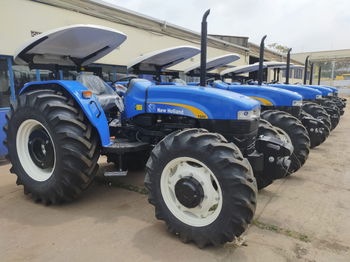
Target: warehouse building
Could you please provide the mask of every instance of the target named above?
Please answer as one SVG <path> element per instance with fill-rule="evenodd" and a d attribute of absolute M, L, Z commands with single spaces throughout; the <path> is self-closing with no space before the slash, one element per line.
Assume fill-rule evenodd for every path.
<path fill-rule="evenodd" d="M 200 34 L 196 32 L 119 7 L 102 1 L 88 0 L 7 0 L 0 2 L 1 17 L 0 52 L 0 108 L 8 107 L 12 89 L 12 97 L 26 82 L 38 80 L 46 80 L 52 78 L 52 72 L 45 70 L 32 70 L 26 66 L 13 64 L 13 56 L 17 49 L 32 37 L 45 31 L 74 24 L 93 24 L 110 27 L 125 33 L 128 37 L 126 42 L 117 49 L 93 65 L 101 70 L 105 81 L 114 81 L 126 75 L 126 65 L 141 55 L 152 51 L 181 45 L 200 46 Z M 221 36 L 213 35 L 208 38 L 208 58 L 234 53 L 239 55 L 240 59 L 234 62 L 232 66 L 243 65 L 256 62 L 259 55 L 258 46 L 248 42 L 248 37 Z M 192 64 L 199 61 L 199 54 L 189 60 L 179 64 L 171 69 L 183 70 Z M 285 61 L 285 57 L 268 50 L 265 53 L 266 60 Z M 60 72 L 63 79 L 73 79 L 75 75 L 70 72 Z M 272 74 L 267 74 L 266 80 L 269 81 Z M 201 21 L 192 21 L 197 24 Z M 7 25 L 11 20 L 11 26 Z"/>

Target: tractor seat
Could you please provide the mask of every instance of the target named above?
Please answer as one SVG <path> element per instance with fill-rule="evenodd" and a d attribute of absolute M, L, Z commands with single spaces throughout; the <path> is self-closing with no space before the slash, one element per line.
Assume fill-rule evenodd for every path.
<path fill-rule="evenodd" d="M 83 84 L 85 87 L 92 91 L 96 98 L 100 104 L 104 111 L 106 111 L 116 106 L 119 110 L 120 112 L 124 111 L 124 106 L 122 98 L 106 83 L 99 77 L 94 75 L 82 74 L 80 74 L 77 78 L 76 80 Z"/>

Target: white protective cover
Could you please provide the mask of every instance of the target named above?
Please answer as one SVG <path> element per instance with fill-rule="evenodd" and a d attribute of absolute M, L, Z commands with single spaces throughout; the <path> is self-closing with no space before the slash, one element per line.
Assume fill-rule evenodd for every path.
<path fill-rule="evenodd" d="M 233 54 L 229 54 L 213 58 L 209 59 L 206 64 L 207 70 L 208 71 L 209 71 L 222 67 L 226 66 L 228 64 L 240 59 L 240 56 L 237 54 L 231 53 Z M 199 70 L 200 68 L 200 62 L 194 64 L 190 67 L 183 71 L 186 73 L 186 74 L 194 70 Z"/>
<path fill-rule="evenodd" d="M 138 67 L 139 70 L 148 71 L 155 71 L 157 66 L 158 67 L 163 70 L 182 62 L 200 53 L 200 49 L 195 47 L 189 46 L 178 46 L 169 48 L 148 53 L 141 56 L 136 59 L 127 65 L 128 70 Z"/>
<path fill-rule="evenodd" d="M 124 112 L 124 104 L 122 98 L 106 83 L 99 77 L 95 75 L 83 73 L 80 73 L 77 77 L 77 81 L 81 82 L 85 87 L 92 91 L 98 101 L 104 110 L 107 110 L 112 108 L 116 105 L 120 112 Z"/>
<path fill-rule="evenodd" d="M 34 37 L 20 48 L 19 48 L 14 57 L 15 62 L 18 64 L 49 64 L 65 66 L 85 66 L 92 63 L 106 55 L 112 51 L 120 45 L 126 40 L 127 36 L 120 32 L 110 28 L 101 26 L 79 24 L 58 28 L 38 35 Z"/>

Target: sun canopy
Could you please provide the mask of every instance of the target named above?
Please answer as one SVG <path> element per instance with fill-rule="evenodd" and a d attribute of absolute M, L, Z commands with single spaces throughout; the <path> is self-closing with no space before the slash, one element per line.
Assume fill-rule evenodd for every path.
<path fill-rule="evenodd" d="M 126 40 L 127 36 L 120 32 L 113 29 L 101 26 L 91 25 L 85 25 L 79 24 L 55 29 L 38 35 L 34 37 L 17 51 L 14 57 L 14 61 L 18 64 L 50 64 L 62 66 L 85 66 L 92 63 L 106 55 L 112 51 L 120 45 Z"/>
<path fill-rule="evenodd" d="M 288 63 L 275 61 L 271 61 L 269 62 L 264 62 L 264 65 L 266 65 L 266 67 L 274 69 L 272 68 L 284 68 L 288 65 L 286 64 Z"/>
<path fill-rule="evenodd" d="M 225 55 L 213 58 L 208 60 L 206 64 L 207 70 L 208 71 L 209 71 L 222 67 L 226 66 L 228 64 L 240 59 L 240 56 L 237 54 L 227 54 L 229 55 Z M 196 71 L 200 70 L 200 63 L 197 63 L 193 65 L 185 70 L 184 71 L 186 74 L 192 71 Z"/>
<path fill-rule="evenodd" d="M 200 49 L 195 47 L 189 46 L 179 46 L 175 47 L 169 48 L 148 53 L 139 57 L 132 62 L 127 66 L 128 70 L 132 69 L 136 69 L 142 71 L 148 71 L 153 72 L 159 70 L 163 70 L 173 66 L 186 60 L 200 53 Z"/>
<path fill-rule="evenodd" d="M 232 74 L 240 74 L 247 73 L 251 72 L 256 71 L 259 69 L 259 63 L 254 63 L 254 64 L 238 66 L 237 67 L 229 68 L 220 72 L 220 75 Z M 263 64 L 263 68 L 266 68 L 266 66 L 267 65 Z"/>

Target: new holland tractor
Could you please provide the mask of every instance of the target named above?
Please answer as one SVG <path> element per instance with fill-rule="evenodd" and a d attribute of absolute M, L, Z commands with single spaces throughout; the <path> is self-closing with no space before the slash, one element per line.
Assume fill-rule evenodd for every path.
<path fill-rule="evenodd" d="M 127 91 L 122 98 L 108 85 L 95 75 L 80 73 L 76 81 L 57 80 L 30 82 L 23 87 L 7 115 L 7 123 L 4 128 L 6 138 L 4 142 L 8 149 L 8 158 L 12 165 L 10 171 L 16 175 L 18 185 L 23 185 L 25 194 L 30 194 L 33 200 L 48 205 L 75 200 L 90 185 L 96 175 L 99 155 L 105 155 L 117 163 L 116 175 L 125 175 L 127 171 L 123 167 L 123 158 L 145 153 L 149 156 L 146 166 L 145 185 L 149 192 L 149 202 L 155 206 L 156 217 L 165 221 L 169 230 L 185 242 L 194 241 L 200 248 L 210 244 L 219 245 L 232 240 L 243 233 L 252 220 L 256 206 L 257 184 L 252 170 L 265 174 L 281 169 L 285 174 L 289 167 L 292 146 L 275 136 L 257 137 L 260 109 L 259 103 L 247 97 L 230 92 L 203 87 L 163 87 L 143 79 L 134 79 L 129 82 Z M 53 71 L 58 79 L 60 69 L 80 70 L 109 53 L 125 41 L 127 35 L 109 28 L 90 25 L 75 25 L 53 30 L 34 37 L 17 52 L 14 59 L 16 63 Z M 233 141 L 240 141 L 243 152 Z M 203 18 L 204 24 L 208 11 Z"/>
<path fill-rule="evenodd" d="M 263 168 L 253 164 L 253 170 L 256 177 L 258 188 L 261 189 L 271 184 L 273 180 L 285 177 L 288 173 L 288 169 L 284 169 L 289 165 L 290 159 L 284 156 L 290 150 L 284 151 L 288 148 L 292 149 L 293 147 L 286 134 L 281 132 L 265 121 L 260 120 L 257 133 L 252 134 L 253 141 L 240 136 L 236 135 L 237 131 L 232 126 L 232 135 L 229 141 L 233 141 L 240 149 L 245 157 L 246 155 L 250 161 L 255 162 L 255 157 L 249 157 L 257 154 L 264 154 L 264 166 Z M 179 70 L 169 70 L 169 67 L 173 67 L 182 62 L 198 54 L 198 49 L 190 46 L 178 46 L 159 50 L 144 54 L 128 64 L 128 72 L 133 75 L 147 78 L 165 89 L 190 88 L 183 80 L 176 83 L 167 81 L 167 78 L 172 77 L 178 78 Z M 262 144 L 262 139 L 273 138 L 284 142 L 284 150 L 276 150 L 273 157 L 271 148 Z M 114 87 L 118 90 L 121 85 L 127 86 L 130 80 L 130 76 L 128 81 L 121 80 L 114 83 Z M 206 42 L 206 38 L 202 36 L 202 43 Z M 217 104 L 218 110 L 225 111 Z M 283 161 L 288 161 L 288 163 L 283 164 Z M 205 43 L 202 51 L 206 48 Z M 277 161 L 276 157 L 281 159 Z M 203 86 L 206 86 L 205 81 Z M 210 91 L 215 93 L 215 90 Z"/>
<path fill-rule="evenodd" d="M 262 108 L 264 119 L 266 120 L 276 128 L 285 133 L 288 140 L 292 142 L 294 150 L 291 159 L 291 165 L 288 174 L 295 172 L 304 164 L 308 157 L 310 149 L 310 139 L 307 131 L 302 122 L 298 120 L 300 114 L 302 102 L 302 96 L 294 92 L 271 87 L 267 87 L 247 85 L 232 85 L 219 80 L 213 80 L 218 78 L 218 73 L 214 73 L 213 70 L 221 69 L 225 67 L 229 64 L 239 59 L 239 55 L 234 54 L 230 54 L 214 58 L 208 60 L 207 64 L 207 68 L 210 86 L 220 89 L 234 92 L 248 96 L 260 102 Z M 313 119 L 304 119 L 302 120 L 309 130 L 317 130 L 317 132 L 309 132 L 316 137 L 312 137 L 313 140 L 319 139 L 320 135 L 319 130 L 319 123 Z M 200 64 L 197 63 L 184 70 L 185 74 L 191 77 L 199 76 Z M 240 66 L 223 70 L 224 75 L 228 72 L 240 70 L 253 70 L 258 65 Z M 192 82 L 191 85 L 199 85 L 195 82 Z M 173 80 L 175 83 L 180 81 Z"/>
<path fill-rule="evenodd" d="M 333 97 L 334 92 L 332 89 L 320 86 L 306 85 L 293 85 L 289 84 L 290 57 L 290 53 L 292 49 L 289 49 L 287 55 L 287 63 L 283 66 L 286 70 L 286 80 L 284 84 L 275 83 L 277 81 L 273 81 L 273 83 L 268 85 L 292 91 L 298 92 L 304 96 L 303 111 L 312 116 L 319 119 L 325 119 L 325 113 L 329 114 L 330 120 L 330 126 L 327 121 L 323 120 L 324 123 L 328 125 L 330 130 L 333 130 L 338 124 L 340 119 L 341 111 L 338 107 L 336 103 L 329 97 Z M 310 93 L 310 90 L 306 90 L 309 88 L 321 92 L 315 98 L 314 96 L 308 97 L 306 96 L 306 92 Z M 261 42 L 260 49 L 260 53 L 264 54 L 264 44 L 265 36 Z M 259 67 L 259 83 L 262 84 L 262 67 Z M 258 63 L 263 64 L 263 54 Z"/>

